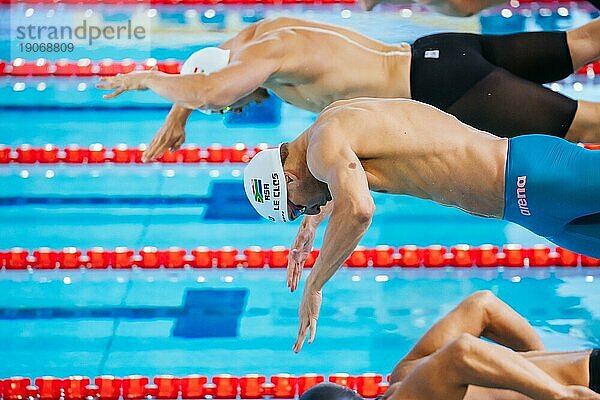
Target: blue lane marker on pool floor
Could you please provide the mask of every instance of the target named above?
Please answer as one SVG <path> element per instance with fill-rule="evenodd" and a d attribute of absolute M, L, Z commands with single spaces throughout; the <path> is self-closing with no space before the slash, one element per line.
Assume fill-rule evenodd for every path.
<path fill-rule="evenodd" d="M 95 195 L 55 196 L 0 196 L 0 207 L 31 206 L 46 206 L 53 207 L 76 206 L 96 206 L 119 207 L 131 206 L 142 207 L 183 207 L 188 206 L 193 207 L 202 206 L 206 208 L 204 218 L 210 220 L 260 220 L 260 216 L 255 212 L 246 197 L 242 181 L 217 181 L 212 183 L 209 196 L 180 195 L 174 196 L 149 195 L 133 196 L 99 196 Z"/>
<path fill-rule="evenodd" d="M 175 324 L 172 333 L 175 337 L 195 338 L 216 337 L 237 337 L 239 330 L 239 321 L 245 306 L 248 293 L 247 289 L 209 289 L 205 290 L 186 290 L 182 306 L 170 306 L 154 307 L 150 306 L 132 307 L 39 307 L 17 308 L 0 308 L 0 320 L 39 319 L 118 319 L 141 320 L 166 319 L 175 319 Z"/>

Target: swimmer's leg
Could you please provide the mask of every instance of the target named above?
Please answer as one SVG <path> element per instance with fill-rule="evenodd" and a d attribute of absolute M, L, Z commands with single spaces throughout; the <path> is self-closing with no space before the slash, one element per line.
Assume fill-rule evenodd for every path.
<path fill-rule="evenodd" d="M 573 73 L 573 65 L 568 40 L 568 34 L 564 32 L 527 32 L 507 35 L 481 35 L 482 54 L 489 62 L 510 72 L 515 75 L 532 82 L 539 83 L 547 83 L 563 79 Z"/>
<path fill-rule="evenodd" d="M 463 334 L 442 349 L 420 363 L 406 378 L 403 382 L 391 386 L 383 399 L 398 400 L 405 398 L 420 399 L 437 399 L 456 400 L 463 399 L 469 385 L 492 388 L 512 390 L 535 399 L 565 398 L 569 390 L 527 359 L 511 350 L 504 347 L 489 343 L 468 334 Z"/>
<path fill-rule="evenodd" d="M 573 67 L 574 71 L 589 63 L 600 59 L 600 19 L 597 18 L 582 26 L 567 32 L 567 39 Z"/>
<path fill-rule="evenodd" d="M 541 85 L 517 76 L 501 68 L 496 68 L 474 85 L 460 98 L 448 107 L 447 111 L 456 116 L 463 122 L 467 124 L 503 137 L 538 133 L 561 137 L 566 137 L 577 111 L 578 105 L 576 101 Z"/>
<path fill-rule="evenodd" d="M 467 333 L 476 337 L 484 337 L 514 350 L 523 352 L 540 351 L 544 350 L 544 346 L 539 336 L 528 322 L 514 310 L 491 292 L 486 290 L 473 293 L 465 299 L 451 311 L 428 330 L 411 350 L 396 366 L 392 372 L 390 382 L 392 383 L 402 380 L 414 366 L 414 362 L 436 352 L 463 334 Z"/>
<path fill-rule="evenodd" d="M 529 32 L 506 35 L 482 35 L 481 39 L 483 55 L 491 63 L 503 68 L 518 76 L 536 83 L 547 83 L 563 79 L 583 66 L 600 58 L 600 19 L 595 19 L 585 25 L 567 32 Z"/>
<path fill-rule="evenodd" d="M 600 103 L 596 103 L 587 101 L 579 100 L 577 103 L 577 109 L 575 115 L 566 135 L 565 134 L 565 139 L 576 143 L 580 142 L 585 143 L 596 143 L 600 142 Z"/>
<path fill-rule="evenodd" d="M 574 70 L 576 70 L 589 63 L 600 59 L 600 18 L 596 19 L 585 25 L 567 32 L 567 39 Z M 584 101 L 578 101 L 578 109 L 572 124 L 566 137 L 568 140 L 576 142 L 600 142 L 600 104 Z"/>
<path fill-rule="evenodd" d="M 547 83 L 565 78 L 585 64 L 600 58 L 600 19 L 596 19 L 588 24 L 568 32 L 530 32 L 507 35 L 483 35 L 481 40 L 483 56 L 493 64 L 505 69 L 514 74 L 529 81 L 539 83 Z M 563 137 L 572 142 L 600 142 L 600 104 L 584 101 L 577 101 L 570 119 L 565 115 L 556 114 L 548 107 L 539 109 L 542 114 L 546 114 L 550 118 L 561 117 L 561 124 L 554 133 L 547 130 L 540 130 L 536 132 Z M 546 128 L 543 124 L 539 128 Z M 528 131 L 523 133 L 537 133 Z"/>

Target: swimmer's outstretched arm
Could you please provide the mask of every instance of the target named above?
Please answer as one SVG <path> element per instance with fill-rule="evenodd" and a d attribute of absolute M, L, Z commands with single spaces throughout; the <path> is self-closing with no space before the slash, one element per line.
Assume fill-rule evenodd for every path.
<path fill-rule="evenodd" d="M 287 282 L 291 292 L 295 291 L 301 277 L 303 267 L 306 260 L 311 251 L 312 251 L 317 228 L 331 213 L 333 209 L 334 201 L 329 201 L 325 206 L 321 208 L 321 212 L 316 215 L 308 215 L 304 216 L 297 235 L 288 255 L 287 276 Z"/>
<path fill-rule="evenodd" d="M 475 337 L 484 337 L 519 352 L 544 351 L 544 346 L 539 336 L 528 322 L 513 309 L 489 291 L 478 291 L 468 297 L 429 329 L 405 357 L 395 367 L 391 377 L 392 383 L 403 379 L 410 367 L 413 361 L 421 359 L 434 353 L 464 334 L 469 334 Z"/>
<path fill-rule="evenodd" d="M 105 95 L 104 99 L 110 99 L 130 90 L 144 90 L 149 89 L 164 98 L 185 108 L 192 109 L 222 109 L 227 107 L 261 87 L 279 68 L 282 43 L 276 39 L 266 39 L 247 46 L 233 57 L 227 67 L 208 75 L 175 75 L 154 71 L 133 72 L 128 74 L 101 78 L 101 83 L 96 86 L 101 89 L 115 89 L 112 93 Z"/>
<path fill-rule="evenodd" d="M 339 128 L 334 120 L 323 123 L 317 122 L 313 125 L 307 152 L 307 164 L 312 174 L 318 179 L 327 184 L 334 202 L 332 213 L 329 220 L 320 254 L 305 284 L 303 296 L 299 311 L 299 331 L 293 350 L 299 352 L 310 329 L 310 344 L 314 339 L 320 308 L 322 288 L 350 255 L 370 225 L 375 207 L 368 185 L 366 174 L 358 158 L 347 141 L 338 132 Z"/>
<path fill-rule="evenodd" d="M 490 343 L 468 334 L 462 334 L 413 370 L 403 382 L 392 385 L 384 396 L 384 400 L 400 400 L 405 398 L 422 399 L 431 399 L 462 400 L 468 387 L 472 385 L 482 387 L 515 391 L 536 400 L 554 400 L 571 399 L 600 400 L 600 395 L 583 386 L 568 386 L 562 385 L 541 369 L 521 355 L 505 347 Z"/>

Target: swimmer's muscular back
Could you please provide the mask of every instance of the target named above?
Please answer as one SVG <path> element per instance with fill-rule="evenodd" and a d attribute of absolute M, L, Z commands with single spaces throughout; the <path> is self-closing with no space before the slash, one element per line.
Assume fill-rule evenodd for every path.
<path fill-rule="evenodd" d="M 232 50 L 232 63 L 238 54 L 259 59 L 266 54 L 278 54 L 278 68 L 263 85 L 288 102 L 311 111 L 318 112 L 334 101 L 361 96 L 394 97 L 410 97 L 409 83 L 410 51 L 403 46 L 390 46 L 367 38 L 357 33 L 337 27 L 288 18 L 279 18 L 260 22 L 249 27 L 234 38 L 220 46 Z M 266 51 L 264 46 L 278 47 L 277 52 Z M 359 76 L 358 71 L 370 71 Z"/>
<path fill-rule="evenodd" d="M 440 203 L 457 206 L 471 213 L 479 215 L 503 217 L 504 175 L 507 141 L 465 125 L 449 114 L 431 111 L 432 106 L 406 99 L 367 99 L 363 98 L 337 102 L 325 109 L 311 130 L 305 133 L 311 141 L 313 136 L 321 140 L 319 131 L 332 126 L 331 140 L 346 140 L 360 160 L 367 175 L 370 189 L 376 191 L 410 195 L 433 200 Z"/>
<path fill-rule="evenodd" d="M 405 43 L 398 46 L 389 45 L 377 40 L 371 38 L 349 29 L 334 25 L 320 23 L 308 20 L 286 17 L 278 17 L 276 18 L 264 19 L 251 25 L 243 30 L 231 40 L 235 40 L 240 44 L 246 42 L 259 39 L 263 35 L 280 29 L 297 27 L 302 28 L 314 28 L 336 32 L 370 49 L 384 52 L 398 50 L 405 50 L 411 48 Z"/>

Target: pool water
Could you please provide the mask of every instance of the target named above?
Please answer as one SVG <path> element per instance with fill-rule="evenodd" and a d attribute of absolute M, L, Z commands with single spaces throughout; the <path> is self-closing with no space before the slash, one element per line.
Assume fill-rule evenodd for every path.
<path fill-rule="evenodd" d="M 285 271 L 264 270 L 100 271 L 0 271 L 0 376 L 135 374 L 245 374 L 367 372 L 388 373 L 429 326 L 474 290 L 490 289 L 530 320 L 551 350 L 570 350 L 600 346 L 599 269 L 536 269 L 494 270 L 453 270 L 343 269 L 327 284 L 316 341 L 296 356 L 290 351 L 297 332 L 297 311 L 301 291 L 290 295 L 285 285 Z M 74 246 L 84 250 L 94 246 L 140 248 L 144 246 L 192 248 L 203 245 L 210 248 L 291 245 L 299 224 L 275 225 L 259 219 L 245 200 L 241 185 L 241 165 L 10 165 L 0 166 L 0 249 Z M 30 78 L 0 77 L 0 143 L 15 147 L 25 142 L 34 146 L 103 143 L 108 149 L 121 142 L 133 146 L 148 142 L 161 125 L 170 105 L 148 92 L 126 94 L 111 102 L 103 101 L 93 78 Z M 571 6 L 569 15 L 539 13 L 536 7 L 509 16 L 493 11 L 474 18 L 458 19 L 391 8 L 372 14 L 361 13 L 354 7 L 297 7 L 253 10 L 266 16 L 291 15 L 344 25 L 388 42 L 411 41 L 424 34 L 452 30 L 499 33 L 579 26 L 594 16 L 583 6 Z M 370 247 L 378 245 L 483 244 L 520 243 L 527 246 L 547 241 L 513 224 L 471 216 L 457 210 L 409 197 L 374 194 L 377 209 L 372 225 L 360 244 Z M 100 44 L 92 54 L 76 53 L 71 57 L 112 58 L 184 58 L 194 49 L 219 42 L 239 29 L 249 9 L 233 7 L 215 11 L 227 13 L 226 26 L 191 35 L 199 26 L 183 17 L 188 7 L 160 8 L 151 51 Z M 262 142 L 276 144 L 293 138 L 313 123 L 315 115 L 282 104 L 281 120 L 268 124 L 224 124 L 220 116 L 193 115 L 187 127 L 187 142 L 205 147 L 214 141 L 228 146 L 241 141 L 250 147 Z M 575 98 L 600 101 L 599 78 L 576 76 L 551 87 Z M 11 59 L 8 28 L 0 29 L 0 59 Z M 92 13 L 132 15 L 136 9 L 97 6 Z M 0 6 L 0 20 L 6 21 L 10 12 L 25 12 L 21 4 L 11 10 Z M 324 231 L 320 228 L 315 244 L 320 248 Z M 46 13 L 49 6 L 36 6 L 38 11 Z"/>
<path fill-rule="evenodd" d="M 238 375 L 249 373 L 274 374 L 284 372 L 299 374 L 308 372 L 357 374 L 367 372 L 389 373 L 395 364 L 431 325 L 470 293 L 482 289 L 490 289 L 523 314 L 552 350 L 582 349 L 600 346 L 600 315 L 598 311 L 600 271 L 507 270 L 450 271 L 362 270 L 344 269 L 327 284 L 315 342 L 295 355 L 291 350 L 297 331 L 297 308 L 301 291 L 291 294 L 285 286 L 285 271 L 113 271 L 0 273 L 0 359 L 10 361 L 0 363 L 0 376 L 18 375 L 37 376 L 52 374 L 57 376 L 113 374 L 119 376 L 136 373 L 150 375 L 165 373 L 180 375 L 195 373 L 211 375 L 222 373 Z"/>

